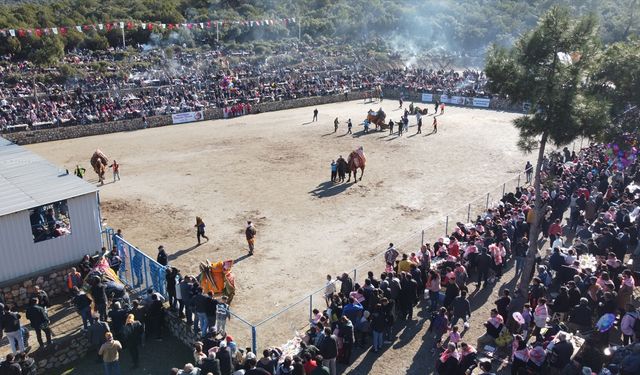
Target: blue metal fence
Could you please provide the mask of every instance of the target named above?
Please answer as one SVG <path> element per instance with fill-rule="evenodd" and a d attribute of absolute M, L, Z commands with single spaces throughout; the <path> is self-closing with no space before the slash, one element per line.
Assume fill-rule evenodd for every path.
<path fill-rule="evenodd" d="M 134 293 L 151 288 L 155 291 L 167 297 L 168 297 L 165 285 L 166 276 L 165 267 L 161 265 L 133 245 L 117 235 L 113 235 L 112 240 L 117 249 L 122 261 L 118 274 L 120 278 Z"/>

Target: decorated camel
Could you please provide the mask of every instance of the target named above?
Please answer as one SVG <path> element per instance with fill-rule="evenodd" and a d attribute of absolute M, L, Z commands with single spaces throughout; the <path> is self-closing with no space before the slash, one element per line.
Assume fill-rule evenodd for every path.
<path fill-rule="evenodd" d="M 101 150 L 97 149 L 92 156 L 90 160 L 90 163 L 94 170 L 96 174 L 98 174 L 100 184 L 104 184 L 104 179 L 109 159 L 106 156 Z"/>
<path fill-rule="evenodd" d="M 375 125 L 376 130 L 381 129 L 379 130 L 383 130 L 387 128 L 387 124 L 385 123 L 386 115 L 384 111 L 381 108 L 376 112 L 369 110 L 367 117 L 367 119 L 370 123 Z"/>
<path fill-rule="evenodd" d="M 363 150 L 362 146 L 350 153 L 347 160 L 348 168 L 348 173 L 349 173 L 347 182 L 349 182 L 353 172 L 354 178 L 354 182 L 358 182 L 357 174 L 357 170 L 361 168 L 361 175 L 359 180 L 361 180 L 365 169 L 366 157 Z"/>
<path fill-rule="evenodd" d="M 201 262 L 199 266 L 200 272 L 199 278 L 200 284 L 205 293 L 211 291 L 215 295 L 224 295 L 228 297 L 228 303 L 231 304 L 236 291 L 235 282 L 235 277 L 231 270 L 233 265 L 233 260 L 221 261 L 212 264 L 208 259 L 204 262 Z"/>

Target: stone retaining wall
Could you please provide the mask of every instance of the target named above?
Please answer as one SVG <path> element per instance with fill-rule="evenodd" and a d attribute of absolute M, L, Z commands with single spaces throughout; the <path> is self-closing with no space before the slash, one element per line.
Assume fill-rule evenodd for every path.
<path fill-rule="evenodd" d="M 167 309 L 165 315 L 165 328 L 175 337 L 182 343 L 188 347 L 192 349 L 194 343 L 200 340 L 198 336 L 174 311 Z"/>
<path fill-rule="evenodd" d="M 0 290 L 3 295 L 5 303 L 20 307 L 27 306 L 30 297 L 34 291 L 34 286 L 37 285 L 48 294 L 50 298 L 67 292 L 66 279 L 66 275 L 71 271 L 71 267 L 65 267 L 58 270 L 52 271 L 43 275 L 35 276 L 19 281 L 13 281 L 1 286 Z"/>
<path fill-rule="evenodd" d="M 145 127 L 141 117 L 136 119 L 124 120 L 97 124 L 79 125 L 66 127 L 7 133 L 1 136 L 17 144 L 22 145 L 104 134 L 118 132 L 139 130 Z M 268 112 L 301 107 L 319 105 L 345 101 L 344 95 L 322 96 L 272 102 L 260 103 L 252 107 L 252 113 Z M 147 119 L 149 128 L 172 125 L 172 118 L 169 114 L 161 116 L 152 116 Z M 212 108 L 204 111 L 204 120 L 212 120 L 223 118 L 223 111 L 218 108 Z M 347 100 L 363 99 L 366 94 L 365 92 L 348 93 Z"/>
<path fill-rule="evenodd" d="M 118 132 L 139 130 L 145 127 L 141 118 L 134 119 L 95 124 L 81 125 L 32 131 L 25 131 L 2 134 L 3 137 L 17 144 L 22 145 L 60 140 Z M 269 112 L 309 106 L 314 106 L 345 101 L 344 94 L 321 96 L 271 102 L 260 103 L 252 107 L 252 114 Z M 393 100 L 403 96 L 407 102 L 421 103 L 421 92 L 410 90 L 387 88 L 384 92 L 385 98 Z M 148 127 L 156 127 L 172 125 L 172 118 L 169 114 L 161 116 L 153 116 L 148 118 Z M 521 112 L 521 106 L 514 106 L 505 101 L 492 101 L 491 109 Z M 223 111 L 217 107 L 204 110 L 204 120 L 213 120 L 223 118 Z M 348 93 L 346 100 L 361 100 L 368 96 L 369 91 L 357 91 Z"/>
<path fill-rule="evenodd" d="M 61 339 L 56 341 L 51 347 L 47 347 L 43 350 L 39 351 L 35 359 L 37 366 L 38 374 L 51 374 L 54 368 L 63 370 L 62 367 L 79 360 L 85 356 L 90 348 L 89 342 L 86 333 L 81 330 L 72 334 L 68 335 Z"/>

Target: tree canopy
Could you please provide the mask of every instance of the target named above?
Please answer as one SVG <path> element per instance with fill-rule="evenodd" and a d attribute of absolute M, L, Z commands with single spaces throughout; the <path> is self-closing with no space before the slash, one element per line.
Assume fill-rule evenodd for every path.
<path fill-rule="evenodd" d="M 579 16 L 589 13 L 598 14 L 602 25 L 598 32 L 605 43 L 619 42 L 639 33 L 640 27 L 640 0 L 537 0 L 527 1 L 481 0 L 428 2 L 419 0 L 203 0 L 116 0 L 105 2 L 94 0 L 54 0 L 42 3 L 18 2 L 0 5 L 0 29 L 37 28 L 91 24 L 118 21 L 151 21 L 165 23 L 198 22 L 205 20 L 238 20 L 295 17 L 301 20 L 301 33 L 312 40 L 323 37 L 357 43 L 373 37 L 382 37 L 388 40 L 391 49 L 424 50 L 439 48 L 454 52 L 469 61 L 481 61 L 489 45 L 493 43 L 508 47 L 522 34 L 536 25 L 540 16 L 555 4 L 566 6 L 572 15 Z M 274 39 L 286 37 L 297 37 L 297 27 L 276 27 L 258 30 L 231 26 L 223 28 L 221 36 L 224 43 L 242 43 L 256 39 Z M 127 36 L 144 43 L 148 40 L 150 32 L 129 31 Z M 0 53 L 15 52 L 15 43 L 4 43 L 0 39 Z M 81 47 L 104 48 L 104 43 L 92 43 Z M 116 46 L 119 40 L 106 35 L 109 45 Z M 195 38 L 210 43 L 213 38 Z M 65 46 L 69 48 L 70 42 L 64 37 Z M 91 32 L 81 38 L 92 38 Z M 205 31 L 215 34 L 215 30 Z"/>

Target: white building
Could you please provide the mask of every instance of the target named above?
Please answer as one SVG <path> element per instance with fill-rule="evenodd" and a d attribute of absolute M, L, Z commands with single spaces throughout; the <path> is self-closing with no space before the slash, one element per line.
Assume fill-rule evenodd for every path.
<path fill-rule="evenodd" d="M 39 156 L 0 137 L 0 283 L 4 284 L 11 280 L 19 280 L 42 272 L 56 269 L 70 264 L 79 262 L 84 254 L 93 254 L 101 248 L 101 231 L 98 188 L 83 180 L 58 168 Z"/>

